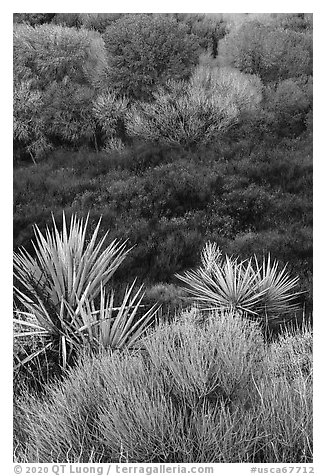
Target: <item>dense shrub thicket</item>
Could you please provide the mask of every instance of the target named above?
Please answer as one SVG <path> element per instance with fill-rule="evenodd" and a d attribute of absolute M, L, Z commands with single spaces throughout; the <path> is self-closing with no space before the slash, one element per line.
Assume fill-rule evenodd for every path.
<path fill-rule="evenodd" d="M 312 32 L 307 30 L 303 31 L 296 31 L 277 24 L 268 24 L 257 21 L 243 23 L 243 25 L 229 33 L 220 43 L 220 55 L 226 63 L 230 63 L 244 72 L 259 75 L 264 82 L 278 81 L 302 76 L 304 75 L 308 76 L 312 75 Z"/>
<path fill-rule="evenodd" d="M 133 143 L 133 138 L 186 145 L 203 144 L 210 140 L 214 141 L 224 132 L 228 132 L 234 123 L 253 124 L 268 134 L 299 136 L 311 123 L 312 95 L 312 27 L 309 16 L 286 16 L 249 17 L 236 26 L 222 17 L 212 15 L 120 14 L 34 14 L 17 14 L 14 18 L 14 124 L 15 156 L 17 160 L 28 154 L 35 160 L 39 160 L 59 145 L 120 150 Z"/>
<path fill-rule="evenodd" d="M 290 333 L 271 345 L 266 345 L 257 326 L 229 314 L 212 316 L 203 325 L 196 322 L 199 316 L 193 311 L 172 324 L 160 326 L 142 341 L 139 352 L 108 355 L 95 359 L 83 358 L 78 367 L 69 373 L 64 381 L 48 387 L 42 400 L 34 395 L 20 397 L 15 402 L 15 459 L 20 462 L 61 462 L 198 463 L 254 463 L 308 463 L 312 461 L 312 409 L 311 360 L 312 338 L 309 328 L 300 333 Z"/>
<path fill-rule="evenodd" d="M 92 112 L 93 102 L 96 96 L 96 91 L 100 84 L 105 73 L 106 62 L 103 41 L 99 35 L 87 30 L 54 25 L 40 25 L 35 28 L 26 24 L 19 24 L 14 26 L 14 148 L 17 159 L 27 152 L 35 159 L 43 158 L 45 153 L 58 145 L 79 146 L 83 144 L 96 144 L 96 122 Z"/>
<path fill-rule="evenodd" d="M 152 90 L 165 83 L 169 79 L 180 80 L 189 78 L 192 67 L 197 63 L 199 51 L 198 37 L 187 31 L 186 26 L 170 17 L 160 15 L 134 14 L 124 16 L 108 27 L 103 35 L 104 41 L 108 56 L 108 79 L 110 86 L 119 92 L 136 99 L 150 99 Z"/>
<path fill-rule="evenodd" d="M 206 67 L 200 67 L 195 70 L 188 84 L 172 81 L 168 82 L 164 88 L 160 88 L 158 93 L 154 94 L 155 102 L 150 104 L 146 103 L 137 104 L 127 116 L 126 126 L 129 134 L 152 142 L 182 145 L 186 147 L 191 147 L 201 144 L 206 144 L 217 138 L 234 124 L 238 122 L 241 115 L 247 112 L 252 112 L 256 109 L 262 98 L 260 81 L 258 77 L 244 75 L 235 70 L 225 68 L 213 69 Z"/>
<path fill-rule="evenodd" d="M 300 277 L 300 290 L 310 291 L 301 298 L 311 304 L 312 288 L 312 152 L 309 138 L 284 140 L 282 144 L 270 146 L 255 145 L 250 152 L 246 151 L 247 141 L 239 151 L 236 146 L 227 148 L 227 157 L 212 148 L 191 152 L 166 147 L 140 146 L 122 153 L 98 154 L 57 152 L 47 162 L 15 170 L 14 176 L 14 248 L 22 245 L 31 251 L 30 240 L 33 236 L 32 224 L 37 222 L 41 229 L 50 223 L 52 210 L 60 224 L 62 209 L 85 216 L 89 211 L 92 224 L 102 215 L 101 233 L 109 230 L 108 240 L 115 238 L 129 239 L 130 245 L 136 245 L 122 267 L 120 278 L 139 276 L 148 283 L 172 281 L 174 273 L 198 265 L 200 248 L 208 238 L 215 241 L 227 252 L 246 258 L 256 253 L 259 257 L 269 252 L 283 264 L 289 261 L 289 272 Z"/>
<path fill-rule="evenodd" d="M 287 261 L 290 273 L 300 277 L 301 302 L 311 309 L 312 299 L 312 16 L 308 14 L 66 14 L 22 13 L 14 16 L 14 248 L 24 245 L 32 254 L 33 223 L 37 223 L 42 231 L 49 222 L 52 211 L 59 223 L 63 208 L 68 215 L 75 212 L 82 216 L 90 213 L 90 233 L 101 215 L 101 234 L 109 230 L 107 240 L 124 238 L 135 247 L 115 277 L 119 286 L 137 276 L 150 285 L 166 291 L 162 299 L 169 309 L 168 298 L 176 309 L 181 301 L 173 274 L 198 266 L 201 246 L 209 239 L 215 242 L 227 253 L 246 258 L 255 254 L 260 258 L 270 252 L 283 266 Z"/>
<path fill-rule="evenodd" d="M 14 437 L 15 459 L 19 462 L 218 462 L 307 463 L 312 461 L 312 332 L 310 326 L 293 327 L 312 318 L 312 153 L 313 92 L 312 81 L 312 14 L 201 14 L 19 13 L 14 14 L 14 234 L 15 310 Z M 193 297 L 203 309 L 195 309 Z M 290 322 L 280 324 L 286 314 Z"/>

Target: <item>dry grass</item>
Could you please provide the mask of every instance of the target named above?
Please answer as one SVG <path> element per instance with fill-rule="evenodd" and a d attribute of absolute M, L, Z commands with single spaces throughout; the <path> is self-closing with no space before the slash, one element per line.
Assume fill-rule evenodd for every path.
<path fill-rule="evenodd" d="M 176 322 L 161 325 L 142 341 L 141 348 L 136 352 L 125 351 L 95 358 L 83 357 L 78 367 L 70 372 L 64 381 L 48 388 L 43 398 L 31 395 L 22 396 L 16 404 L 15 419 L 15 460 L 24 462 L 130 462 L 147 463 L 172 462 L 195 463 L 223 462 L 306 463 L 312 461 L 312 421 L 311 330 L 287 334 L 272 344 L 265 343 L 257 325 L 230 314 L 211 315 L 205 323 L 200 323 L 198 311 L 183 314 Z"/>

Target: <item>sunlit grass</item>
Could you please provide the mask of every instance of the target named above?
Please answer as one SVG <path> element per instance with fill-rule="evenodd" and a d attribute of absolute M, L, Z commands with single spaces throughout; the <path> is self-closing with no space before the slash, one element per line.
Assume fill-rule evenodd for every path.
<path fill-rule="evenodd" d="M 48 387 L 42 399 L 34 395 L 20 396 L 15 415 L 15 457 L 17 461 L 40 462 L 136 462 L 141 463 L 176 462 L 191 463 L 248 462 L 281 463 L 307 463 L 312 461 L 312 388 L 311 329 L 288 334 L 271 344 L 264 342 L 259 326 L 229 313 L 212 315 L 202 325 L 198 311 L 190 311 L 171 324 L 161 324 L 143 340 L 139 351 L 108 354 L 95 358 L 84 357 L 63 382 Z"/>

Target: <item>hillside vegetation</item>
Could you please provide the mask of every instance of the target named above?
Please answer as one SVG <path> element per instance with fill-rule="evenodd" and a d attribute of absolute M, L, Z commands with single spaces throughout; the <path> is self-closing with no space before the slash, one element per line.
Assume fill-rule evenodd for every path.
<path fill-rule="evenodd" d="M 177 462 L 312 462 L 312 195 L 313 55 L 311 14 L 86 14 L 14 13 L 14 178 L 14 339 L 15 460 L 23 462 Z"/>

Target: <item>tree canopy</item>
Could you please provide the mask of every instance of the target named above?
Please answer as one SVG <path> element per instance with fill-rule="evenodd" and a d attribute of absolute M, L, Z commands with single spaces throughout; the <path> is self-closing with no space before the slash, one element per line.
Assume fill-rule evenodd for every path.
<path fill-rule="evenodd" d="M 107 28 L 103 36 L 108 56 L 109 71 L 108 76 L 108 85 L 120 93 L 128 95 L 136 99 L 149 99 L 152 93 L 158 86 L 163 84 L 169 79 L 180 80 L 188 78 L 198 58 L 199 52 L 199 38 L 192 34 L 187 32 L 187 26 L 173 18 L 160 15 L 138 14 L 132 14 L 123 16 Z"/>
<path fill-rule="evenodd" d="M 300 32 L 289 29 L 284 29 L 276 23 L 263 23 L 255 20 L 243 24 L 238 28 L 233 29 L 220 43 L 220 55 L 225 64 L 230 64 L 235 67 L 246 73 L 259 75 L 264 82 L 283 80 L 304 75 L 308 76 L 312 74 L 312 36 L 311 32 Z"/>

